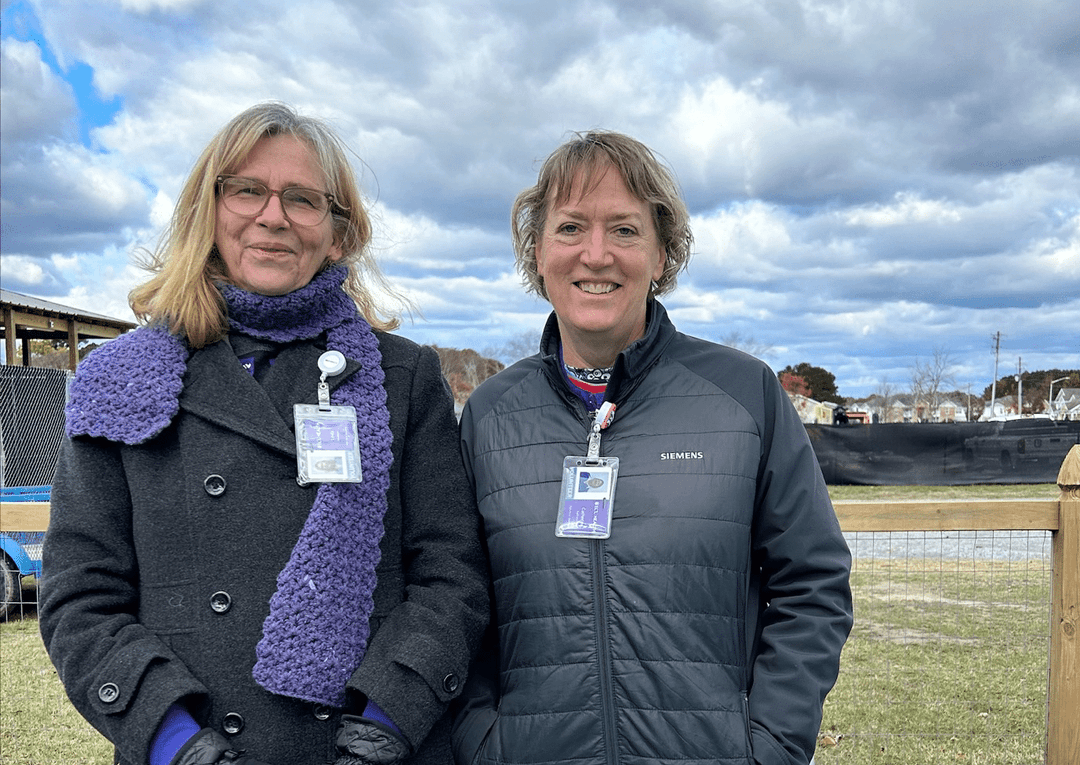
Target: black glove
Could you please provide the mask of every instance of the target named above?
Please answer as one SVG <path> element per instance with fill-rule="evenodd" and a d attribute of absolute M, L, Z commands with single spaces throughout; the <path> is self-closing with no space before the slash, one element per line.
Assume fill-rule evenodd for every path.
<path fill-rule="evenodd" d="M 265 762 L 231 749 L 229 742 L 220 734 L 212 728 L 204 728 L 184 745 L 172 760 L 170 765 L 269 765 Z"/>
<path fill-rule="evenodd" d="M 336 739 L 336 745 L 340 754 L 334 765 L 392 765 L 403 760 L 411 754 L 411 747 L 406 741 L 381 724 L 364 717 L 347 715 L 342 715 Z"/>

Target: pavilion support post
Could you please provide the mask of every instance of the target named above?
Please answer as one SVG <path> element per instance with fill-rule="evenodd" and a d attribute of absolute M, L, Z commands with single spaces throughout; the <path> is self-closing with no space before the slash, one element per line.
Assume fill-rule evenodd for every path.
<path fill-rule="evenodd" d="M 68 324 L 68 369 L 73 372 L 76 370 L 79 358 L 78 340 L 77 321 L 71 320 Z"/>

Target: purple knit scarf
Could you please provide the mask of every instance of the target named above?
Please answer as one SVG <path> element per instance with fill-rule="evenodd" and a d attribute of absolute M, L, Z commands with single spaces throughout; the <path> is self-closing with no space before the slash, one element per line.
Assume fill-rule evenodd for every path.
<path fill-rule="evenodd" d="M 278 342 L 312 339 L 327 331 L 327 345 L 362 365 L 334 391 L 331 403 L 355 407 L 363 473 L 362 483 L 323 483 L 285 568 L 281 570 L 256 652 L 255 680 L 273 693 L 339 707 L 344 705 L 346 682 L 359 665 L 367 647 L 389 479 L 392 440 L 378 340 L 342 287 L 348 269 L 336 265 L 317 275 L 306 287 L 278 298 L 253 294 L 230 285 L 219 285 L 228 306 L 230 327 L 251 336 Z M 99 436 L 129 444 L 140 444 L 161 432 L 176 415 L 188 351 L 182 340 L 153 326 L 116 338 L 91 355 L 79 366 L 67 409 L 67 434 Z"/>

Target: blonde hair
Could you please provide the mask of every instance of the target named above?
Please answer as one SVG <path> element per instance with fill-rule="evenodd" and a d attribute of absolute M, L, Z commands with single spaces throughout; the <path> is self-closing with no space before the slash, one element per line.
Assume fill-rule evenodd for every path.
<path fill-rule="evenodd" d="M 165 322 L 173 333 L 185 335 L 191 348 L 201 348 L 222 338 L 228 330 L 225 304 L 214 282 L 229 281 L 225 266 L 215 246 L 217 175 L 231 173 L 243 164 L 258 142 L 266 136 L 287 135 L 300 139 L 309 146 L 326 177 L 329 192 L 335 197 L 331 211 L 334 241 L 340 245 L 343 256 L 339 262 L 350 269 L 343 288 L 354 299 L 361 315 L 376 329 L 389 330 L 399 325 L 398 316 L 381 307 L 372 292 L 372 285 L 400 300 L 367 250 L 373 231 L 344 144 L 324 122 L 303 116 L 284 103 L 268 102 L 255 105 L 236 116 L 218 132 L 198 158 L 179 196 L 170 225 L 144 267 L 155 275 L 129 293 L 129 302 L 138 319 L 148 323 Z"/>
<path fill-rule="evenodd" d="M 526 289 L 547 299 L 546 289 L 537 267 L 536 252 L 549 207 L 569 200 L 574 180 L 580 176 L 581 190 L 591 189 L 610 165 L 617 169 L 630 192 L 652 208 L 654 228 L 666 255 L 664 271 L 650 289 L 650 297 L 666 294 L 676 287 L 677 274 L 687 266 L 693 243 L 688 212 L 673 174 L 648 147 L 633 138 L 616 132 L 600 130 L 574 134 L 573 139 L 563 144 L 544 161 L 536 184 L 517 195 L 511 214 L 512 237 L 516 262 Z"/>

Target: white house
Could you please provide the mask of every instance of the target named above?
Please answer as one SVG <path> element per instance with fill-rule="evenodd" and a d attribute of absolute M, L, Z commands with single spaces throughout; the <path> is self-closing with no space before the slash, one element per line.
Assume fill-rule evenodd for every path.
<path fill-rule="evenodd" d="M 991 408 L 990 402 L 986 402 L 983 414 L 980 419 L 982 421 L 1000 421 L 1017 415 L 1017 397 L 1014 395 L 997 397 Z"/>
<path fill-rule="evenodd" d="M 1076 420 L 1080 420 L 1080 388 L 1062 388 L 1058 390 L 1051 407 L 1049 407 L 1051 415 L 1054 419 Z"/>

